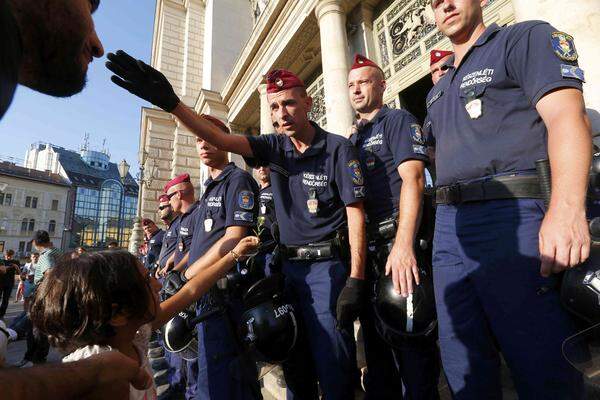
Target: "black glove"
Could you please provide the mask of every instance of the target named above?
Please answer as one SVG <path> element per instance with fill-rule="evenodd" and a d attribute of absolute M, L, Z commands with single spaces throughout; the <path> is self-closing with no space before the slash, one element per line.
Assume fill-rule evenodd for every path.
<path fill-rule="evenodd" d="M 357 319 L 363 304 L 362 300 L 366 281 L 350 277 L 349 277 L 337 300 L 336 312 L 338 324 L 338 329 L 344 329 L 352 325 L 353 322 Z"/>
<path fill-rule="evenodd" d="M 112 82 L 133 94 L 159 107 L 170 113 L 179 104 L 180 100 L 174 91 L 172 86 L 163 74 L 140 60 L 135 59 L 121 49 L 115 53 L 108 53 L 107 58 L 106 67 L 115 74 L 111 78 Z"/>
<path fill-rule="evenodd" d="M 171 297 L 175 294 L 184 286 L 187 281 L 183 272 L 175 271 L 170 271 L 166 276 L 164 280 L 163 286 L 161 290 L 161 296 L 163 301 Z"/>

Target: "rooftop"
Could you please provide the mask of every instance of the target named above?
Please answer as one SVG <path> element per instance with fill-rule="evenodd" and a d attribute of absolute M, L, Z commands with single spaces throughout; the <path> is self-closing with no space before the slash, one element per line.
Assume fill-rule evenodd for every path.
<path fill-rule="evenodd" d="M 58 174 L 55 174 L 48 171 L 41 171 L 22 167 L 10 162 L 2 161 L 0 163 L 0 175 L 1 175 L 30 180 L 49 184 L 53 184 L 63 186 L 70 186 L 68 181 Z"/>

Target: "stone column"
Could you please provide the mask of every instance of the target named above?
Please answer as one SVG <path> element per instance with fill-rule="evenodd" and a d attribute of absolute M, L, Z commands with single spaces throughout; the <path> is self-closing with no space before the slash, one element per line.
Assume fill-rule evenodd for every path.
<path fill-rule="evenodd" d="M 258 90 L 260 98 L 260 134 L 267 134 L 275 132 L 272 122 L 271 116 L 270 107 L 267 100 L 267 84 L 261 84 L 258 86 Z"/>
<path fill-rule="evenodd" d="M 324 84 L 327 125 L 328 131 L 345 136 L 353 121 L 353 112 L 350 104 L 347 87 L 347 78 L 349 69 L 348 62 L 348 43 L 345 24 L 346 16 L 341 0 L 319 0 L 315 10 L 320 30 L 321 53 Z"/>
<path fill-rule="evenodd" d="M 593 127 L 593 132 L 600 135 L 600 83 L 600 70 L 598 66 L 600 62 L 600 56 L 598 52 L 598 46 L 600 42 L 600 0 L 580 0 L 570 3 L 567 11 L 565 7 L 565 2 L 557 1 L 531 0 L 512 0 L 516 22 L 527 20 L 543 20 L 549 22 L 557 29 L 565 32 L 573 36 L 579 56 L 579 64 L 585 72 L 586 83 L 584 85 L 584 95 L 588 111 Z"/>
<path fill-rule="evenodd" d="M 363 2 L 365 3 L 361 3 L 361 13 L 362 17 L 361 28 L 362 32 L 363 40 L 365 44 L 365 56 L 372 60 L 376 60 L 375 46 L 374 35 L 373 31 L 374 9 L 373 5 L 372 5 L 367 2 Z"/>

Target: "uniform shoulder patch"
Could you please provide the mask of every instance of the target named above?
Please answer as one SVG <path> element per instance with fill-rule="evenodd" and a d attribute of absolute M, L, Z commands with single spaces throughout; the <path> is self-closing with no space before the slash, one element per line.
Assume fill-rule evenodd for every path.
<path fill-rule="evenodd" d="M 585 78 L 584 71 L 580 68 L 577 66 L 571 65 L 561 64 L 561 74 L 563 78 L 572 78 L 585 82 Z"/>
<path fill-rule="evenodd" d="M 238 192 L 238 206 L 243 209 L 248 210 L 252 210 L 254 206 L 254 195 L 252 191 L 245 190 Z"/>
<path fill-rule="evenodd" d="M 578 57 L 577 51 L 576 51 L 573 37 L 563 32 L 556 31 L 551 34 L 551 40 L 553 49 L 556 55 L 561 59 L 567 61 L 577 61 Z"/>
<path fill-rule="evenodd" d="M 414 142 L 421 145 L 425 144 L 425 141 L 421 126 L 418 124 L 411 124 L 410 127 L 411 135 L 413 142 Z"/>
<path fill-rule="evenodd" d="M 421 145 L 413 145 L 412 147 L 414 153 L 423 155 L 427 155 L 427 150 L 425 146 Z"/>
<path fill-rule="evenodd" d="M 357 160 L 352 160 L 348 162 L 348 166 L 350 170 L 352 178 L 352 180 L 355 185 L 359 185 L 359 186 L 364 184 L 364 181 L 362 172 L 359 161 Z"/>

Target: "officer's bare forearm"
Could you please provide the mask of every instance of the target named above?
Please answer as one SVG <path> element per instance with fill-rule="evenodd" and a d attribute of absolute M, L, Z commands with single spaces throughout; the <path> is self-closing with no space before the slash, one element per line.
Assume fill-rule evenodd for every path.
<path fill-rule="evenodd" d="M 154 329 L 161 327 L 176 314 L 184 309 L 204 295 L 217 281 L 221 277 L 235 265 L 235 259 L 229 251 L 217 261 L 199 271 L 174 295 L 164 302 L 160 303 L 160 308 L 155 319 L 152 324 Z"/>
<path fill-rule="evenodd" d="M 214 264 L 235 247 L 241 239 L 247 235 L 247 228 L 240 226 L 231 226 L 226 229 L 225 235 L 214 244 L 201 258 L 197 260 L 184 272 L 187 279 L 193 278 L 196 274 Z"/>
<path fill-rule="evenodd" d="M 245 157 L 252 157 L 253 155 L 249 142 L 244 136 L 225 133 L 211 122 L 201 117 L 193 110 L 180 102 L 177 107 L 173 110 L 172 114 L 176 116 L 183 124 L 187 126 L 194 135 L 212 144 L 221 150 L 230 152 L 241 155 Z"/>
<path fill-rule="evenodd" d="M 187 252 L 183 258 L 174 266 L 173 270 L 176 271 L 183 271 L 187 265 L 189 258 L 189 252 Z"/>
<path fill-rule="evenodd" d="M 357 279 L 364 279 L 364 275 L 366 258 L 366 233 L 364 207 L 362 202 L 359 202 L 346 206 L 347 219 L 348 223 L 348 231 L 351 259 L 351 267 L 350 276 Z"/>
<path fill-rule="evenodd" d="M 407 246 L 412 248 L 420 221 L 421 211 L 425 180 L 424 173 L 424 162 L 416 160 L 410 160 L 401 164 L 398 168 L 398 172 L 402 180 L 402 182 L 399 205 L 398 228 L 396 233 L 395 246 Z"/>
<path fill-rule="evenodd" d="M 585 213 L 585 202 L 592 147 L 591 125 L 585 109 L 582 93 L 576 89 L 561 89 L 544 96 L 538 103 L 536 107 L 548 130 L 548 152 L 552 174 L 552 193 L 549 208 L 554 209 L 568 210 Z"/>

